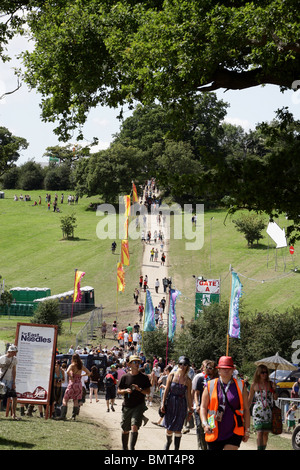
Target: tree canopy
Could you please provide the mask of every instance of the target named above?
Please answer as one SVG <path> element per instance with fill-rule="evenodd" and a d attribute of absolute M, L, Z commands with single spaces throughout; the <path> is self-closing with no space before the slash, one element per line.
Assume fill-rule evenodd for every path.
<path fill-rule="evenodd" d="M 26 69 L 25 78 L 29 85 L 37 89 L 42 95 L 42 115 L 45 120 L 60 122 L 56 132 L 66 141 L 74 128 L 83 125 L 90 109 L 98 105 L 117 107 L 126 103 L 133 104 L 137 101 L 147 105 L 157 100 L 163 104 L 173 103 L 187 109 L 191 99 L 200 92 L 222 88 L 238 90 L 263 84 L 275 84 L 283 89 L 292 88 L 292 83 L 300 77 L 300 27 L 298 1 L 294 0 L 215 1 L 207 0 L 108 0 L 49 0 L 45 2 L 19 2 L 36 6 L 27 17 L 31 36 L 35 42 L 34 52 L 24 54 Z"/>

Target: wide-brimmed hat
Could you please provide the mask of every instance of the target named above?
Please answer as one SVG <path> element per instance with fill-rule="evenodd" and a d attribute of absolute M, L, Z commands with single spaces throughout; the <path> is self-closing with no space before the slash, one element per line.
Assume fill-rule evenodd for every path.
<path fill-rule="evenodd" d="M 131 355 L 129 359 L 129 363 L 131 363 L 133 361 L 137 361 L 141 362 L 141 358 L 139 356 L 135 355 Z"/>
<path fill-rule="evenodd" d="M 228 356 L 224 356 L 220 357 L 217 368 L 235 368 L 232 357 Z"/>

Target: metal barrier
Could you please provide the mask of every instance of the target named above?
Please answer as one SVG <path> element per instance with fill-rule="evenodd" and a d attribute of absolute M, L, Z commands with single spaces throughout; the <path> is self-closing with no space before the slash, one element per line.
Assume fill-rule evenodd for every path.
<path fill-rule="evenodd" d="M 102 325 L 103 319 L 103 307 L 102 305 L 98 308 L 94 309 L 91 313 L 90 318 L 76 336 L 76 348 L 78 345 L 83 346 L 91 345 L 92 341 L 95 337 L 94 333 L 97 328 Z"/>
<path fill-rule="evenodd" d="M 299 421 L 300 417 L 300 398 L 285 398 L 279 397 L 277 401 L 282 413 L 282 420 L 284 424 L 286 421 L 286 414 L 291 404 L 292 403 L 297 405 L 297 409 L 295 413 L 295 416 L 296 426 Z"/>

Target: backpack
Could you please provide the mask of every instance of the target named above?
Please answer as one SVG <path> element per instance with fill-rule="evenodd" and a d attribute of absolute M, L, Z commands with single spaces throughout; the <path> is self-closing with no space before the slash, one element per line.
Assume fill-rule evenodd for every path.
<path fill-rule="evenodd" d="M 104 379 L 104 382 L 107 388 L 111 388 L 112 387 L 116 384 L 116 380 L 115 379 L 112 375 L 113 374 L 107 374 Z"/>

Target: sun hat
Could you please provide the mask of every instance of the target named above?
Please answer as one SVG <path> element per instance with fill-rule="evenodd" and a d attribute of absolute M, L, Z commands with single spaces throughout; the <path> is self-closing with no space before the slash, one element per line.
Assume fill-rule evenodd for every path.
<path fill-rule="evenodd" d="M 137 361 L 141 362 L 141 358 L 139 356 L 135 355 L 131 355 L 129 359 L 129 363 L 131 363 L 133 361 Z"/>
<path fill-rule="evenodd" d="M 17 346 L 16 346 L 12 344 L 11 344 L 8 349 L 7 351 L 10 352 L 17 352 L 18 350 Z"/>
<path fill-rule="evenodd" d="M 235 368 L 232 357 L 228 356 L 224 356 L 220 357 L 217 368 Z"/>

